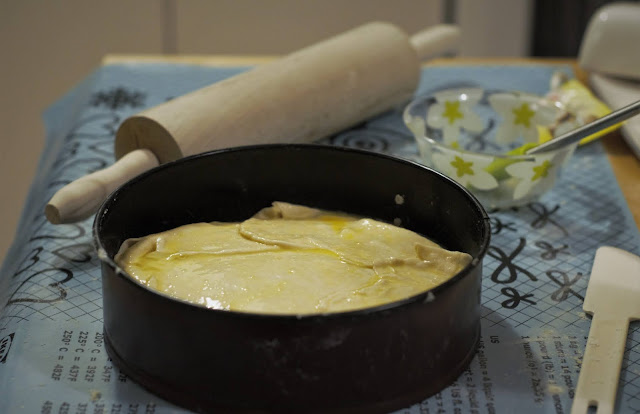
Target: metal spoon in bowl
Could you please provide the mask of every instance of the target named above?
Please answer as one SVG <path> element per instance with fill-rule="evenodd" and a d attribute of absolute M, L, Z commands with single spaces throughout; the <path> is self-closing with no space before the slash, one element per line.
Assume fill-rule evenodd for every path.
<path fill-rule="evenodd" d="M 526 154 L 535 154 L 558 149 L 564 146 L 572 144 L 577 142 L 584 138 L 636 115 L 640 113 L 640 101 L 635 102 L 611 113 L 592 122 L 561 135 L 526 151 Z"/>

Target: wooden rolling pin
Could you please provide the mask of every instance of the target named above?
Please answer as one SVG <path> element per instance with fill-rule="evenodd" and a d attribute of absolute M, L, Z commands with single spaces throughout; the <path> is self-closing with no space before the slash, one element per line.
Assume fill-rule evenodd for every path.
<path fill-rule="evenodd" d="M 456 26 L 438 25 L 418 33 L 410 38 L 400 29 L 388 23 L 374 22 L 359 27 L 296 52 L 285 57 L 151 108 L 125 120 L 117 132 L 115 142 L 116 164 L 81 178 L 60 189 L 52 198 L 45 209 L 46 219 L 55 224 L 75 222 L 91 216 L 111 192 L 128 180 L 160 164 L 187 156 L 225 147 L 269 143 L 311 142 L 338 132 L 383 112 L 410 99 L 419 82 L 420 61 L 456 47 L 460 34 Z"/>

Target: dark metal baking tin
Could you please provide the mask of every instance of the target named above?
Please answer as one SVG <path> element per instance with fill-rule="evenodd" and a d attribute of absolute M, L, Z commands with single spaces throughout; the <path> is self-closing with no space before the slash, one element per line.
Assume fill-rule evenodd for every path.
<path fill-rule="evenodd" d="M 132 180 L 113 193 L 98 212 L 94 225 L 95 242 L 102 255 L 104 323 L 107 349 L 115 364 L 134 380 L 165 399 L 198 412 L 224 411 L 243 412 L 381 412 L 401 408 L 422 400 L 447 386 L 465 369 L 475 353 L 480 333 L 480 299 L 482 260 L 489 244 L 490 234 L 487 213 L 469 192 L 447 177 L 418 164 L 367 151 L 318 145 L 267 145 L 220 150 L 165 164 Z M 277 200 L 361 215 L 389 222 L 400 219 L 401 225 L 432 238 L 446 247 L 470 253 L 476 259 L 456 277 L 428 292 L 383 306 L 356 311 L 310 316 L 283 316 L 212 310 L 183 302 L 148 290 L 117 269 L 112 258 L 126 238 L 143 236 L 193 222 L 242 221 Z"/>

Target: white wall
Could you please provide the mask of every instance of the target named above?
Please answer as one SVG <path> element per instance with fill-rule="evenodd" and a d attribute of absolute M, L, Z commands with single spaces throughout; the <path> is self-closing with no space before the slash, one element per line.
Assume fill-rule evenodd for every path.
<path fill-rule="evenodd" d="M 528 56 L 533 20 L 533 0 L 456 0 L 456 7 L 455 20 L 463 29 L 463 35 L 460 52 L 462 56 Z"/>

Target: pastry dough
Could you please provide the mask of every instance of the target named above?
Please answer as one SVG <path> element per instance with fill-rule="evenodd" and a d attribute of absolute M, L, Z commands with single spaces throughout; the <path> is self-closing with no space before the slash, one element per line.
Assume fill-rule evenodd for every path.
<path fill-rule="evenodd" d="M 424 237 L 409 230 L 367 218 L 361 218 L 284 203 L 277 202 L 242 223 L 195 223 L 142 238 L 126 240 L 116 258 L 117 264 L 139 283 L 170 296 L 210 308 L 270 314 L 303 314 L 347 311 L 389 303 L 423 292 L 445 282 L 471 262 L 469 254 L 445 250 Z"/>

